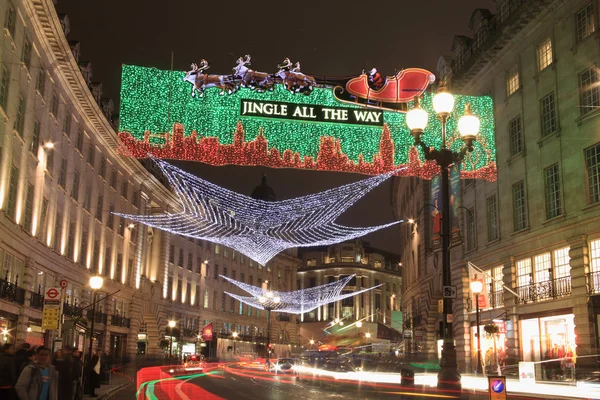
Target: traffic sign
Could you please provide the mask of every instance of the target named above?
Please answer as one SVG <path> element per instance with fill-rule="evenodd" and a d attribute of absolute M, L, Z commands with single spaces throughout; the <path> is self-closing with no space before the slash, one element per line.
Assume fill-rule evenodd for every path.
<path fill-rule="evenodd" d="M 65 289 L 67 287 L 68 283 L 68 281 L 64 279 L 63 279 L 61 280 L 60 280 L 59 284 L 62 289 Z"/>
<path fill-rule="evenodd" d="M 60 288 L 52 287 L 45 292 L 44 300 L 60 300 L 60 297 L 61 293 Z"/>
<path fill-rule="evenodd" d="M 457 290 L 456 286 L 444 286 L 443 289 L 443 296 L 444 298 L 455 299 L 457 298 Z"/>

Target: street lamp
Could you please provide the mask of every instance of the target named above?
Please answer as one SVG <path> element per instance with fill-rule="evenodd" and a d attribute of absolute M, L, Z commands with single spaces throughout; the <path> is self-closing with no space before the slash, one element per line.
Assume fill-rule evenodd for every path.
<path fill-rule="evenodd" d="M 454 97 L 442 86 L 433 98 L 433 106 L 441 125 L 441 149 L 437 150 L 429 147 L 421 141 L 421 137 L 427 125 L 428 115 L 426 111 L 421 108 L 418 97 L 415 97 L 414 106 L 406 115 L 406 122 L 415 140 L 414 145 L 421 147 L 427 160 L 435 161 L 441 170 L 442 218 L 442 274 L 443 286 L 452 286 L 450 258 L 450 220 L 449 167 L 455 163 L 460 164 L 467 152 L 473 151 L 473 143 L 479 130 L 479 119 L 472 114 L 469 103 L 465 108 L 465 115 L 458 120 L 459 132 L 464 142 L 464 144 L 459 153 L 447 148 L 446 137 L 447 122 L 454 107 Z M 444 297 L 443 328 L 443 337 L 444 341 L 438 377 L 438 388 L 448 387 L 455 389 L 461 389 L 461 377 L 458 369 L 452 329 L 448 318 L 452 313 L 452 300 Z"/>
<path fill-rule="evenodd" d="M 172 355 L 172 351 L 173 333 L 173 329 L 176 325 L 176 323 L 174 320 L 170 320 L 168 323 L 169 331 L 169 339 L 170 337 L 169 344 L 169 362 L 171 362 Z"/>
<path fill-rule="evenodd" d="M 311 346 L 311 350 L 312 350 L 315 343 L 315 342 L 312 338 L 309 342 Z"/>
<path fill-rule="evenodd" d="M 91 328 L 90 332 L 89 353 L 90 360 L 91 360 L 93 348 L 93 344 L 94 328 L 96 316 L 96 298 L 97 290 L 101 289 L 103 282 L 103 278 L 99 276 L 93 276 L 89 278 L 89 283 L 92 290 L 92 309 Z"/>
<path fill-rule="evenodd" d="M 482 373 L 483 371 L 481 350 L 480 323 L 479 295 L 483 289 L 483 283 L 479 280 L 475 280 L 470 283 L 470 287 L 471 291 L 475 294 L 476 312 L 476 322 L 477 344 L 477 366 L 476 373 Z"/>
<path fill-rule="evenodd" d="M 237 332 L 233 332 L 232 334 L 233 340 L 233 352 L 235 358 L 236 348 L 236 338 L 238 337 L 238 333 Z"/>
<path fill-rule="evenodd" d="M 264 296 L 259 296 L 259 302 L 264 306 L 262 307 L 266 310 L 268 323 L 267 334 L 267 349 L 266 366 L 270 369 L 270 350 L 271 320 L 271 311 L 276 308 L 281 301 L 280 297 L 269 290 Z"/>

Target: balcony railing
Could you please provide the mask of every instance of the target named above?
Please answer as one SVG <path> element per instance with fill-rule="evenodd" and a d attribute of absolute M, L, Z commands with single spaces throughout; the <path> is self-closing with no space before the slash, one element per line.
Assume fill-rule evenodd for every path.
<path fill-rule="evenodd" d="M 518 301 L 522 304 L 526 303 L 558 298 L 572 294 L 571 293 L 571 276 L 563 277 L 518 287 L 517 292 L 522 300 Z"/>
<path fill-rule="evenodd" d="M 16 283 L 11 283 L 4 279 L 0 279 L 0 298 L 1 298 L 20 304 L 24 304 L 25 298 L 25 289 L 18 287 Z"/>
<path fill-rule="evenodd" d="M 44 296 L 38 293 L 32 292 L 31 291 L 31 296 L 30 303 L 31 307 L 37 309 L 42 309 L 43 307 Z"/>
<path fill-rule="evenodd" d="M 63 314 L 69 317 L 74 318 L 82 318 L 83 316 L 83 312 L 82 308 L 72 305 L 68 303 L 64 303 L 63 308 Z"/>
<path fill-rule="evenodd" d="M 90 321 L 92 317 L 96 317 L 94 319 L 96 323 L 101 323 L 106 324 L 108 319 L 108 317 L 106 313 L 104 313 L 96 311 L 96 313 L 93 313 L 91 309 L 87 311 L 87 317 Z"/>
<path fill-rule="evenodd" d="M 600 294 L 600 271 L 595 271 L 597 272 L 593 272 L 589 273 L 588 278 L 588 292 L 591 294 Z"/>
<path fill-rule="evenodd" d="M 490 307 L 494 308 L 503 307 L 504 305 L 504 292 L 501 290 L 491 291 L 490 289 L 489 294 L 489 301 Z"/>
<path fill-rule="evenodd" d="M 116 326 L 128 328 L 130 327 L 130 319 L 117 315 L 112 315 L 111 320 L 111 325 Z"/>

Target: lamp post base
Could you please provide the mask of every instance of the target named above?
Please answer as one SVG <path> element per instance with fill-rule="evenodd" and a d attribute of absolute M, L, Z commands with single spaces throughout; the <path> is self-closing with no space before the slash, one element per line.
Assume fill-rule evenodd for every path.
<path fill-rule="evenodd" d="M 458 369 L 455 345 L 451 342 L 444 342 L 442 349 L 442 353 L 440 363 L 441 370 L 438 374 L 438 378 L 437 385 L 438 389 L 460 391 L 462 390 L 461 375 Z"/>

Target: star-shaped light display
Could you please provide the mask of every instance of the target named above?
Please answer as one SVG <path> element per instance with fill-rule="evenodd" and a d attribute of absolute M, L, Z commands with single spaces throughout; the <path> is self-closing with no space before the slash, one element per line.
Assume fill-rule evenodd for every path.
<path fill-rule="evenodd" d="M 114 213 L 120 216 L 153 227 L 180 235 L 218 243 L 236 250 L 263 265 L 282 251 L 289 248 L 328 245 L 353 239 L 403 221 L 368 227 L 348 227 L 334 223 L 335 219 L 354 203 L 397 171 L 373 177 L 318 193 L 287 200 L 271 202 L 255 199 L 218 186 L 188 173 L 161 160 L 155 160 L 171 184 L 181 203 L 182 211 L 155 215 L 137 215 Z"/>
<path fill-rule="evenodd" d="M 248 305 L 259 309 L 298 314 L 305 313 L 324 305 L 344 299 L 373 289 L 382 285 L 380 285 L 354 292 L 341 294 L 342 290 L 346 285 L 355 275 L 351 275 L 340 279 L 338 281 L 323 285 L 289 292 L 266 291 L 265 289 L 234 280 L 225 276 L 220 276 L 248 293 L 252 296 L 242 296 L 226 292 L 230 296 Z"/>

